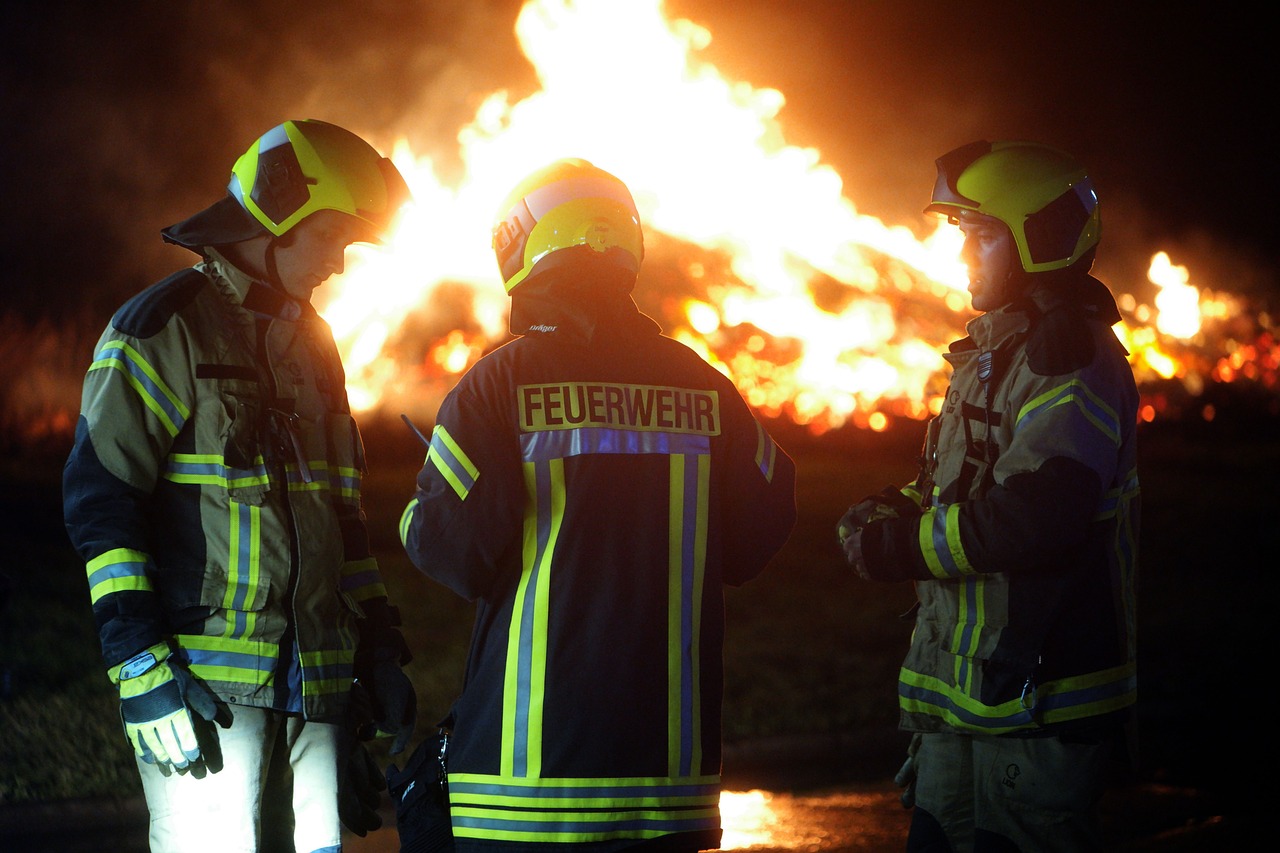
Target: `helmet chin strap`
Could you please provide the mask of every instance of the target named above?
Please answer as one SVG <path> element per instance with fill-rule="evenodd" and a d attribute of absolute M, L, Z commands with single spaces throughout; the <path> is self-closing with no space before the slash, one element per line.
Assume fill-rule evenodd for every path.
<path fill-rule="evenodd" d="M 292 241 L 291 233 L 287 231 L 285 235 L 270 238 L 264 252 L 264 263 L 265 283 L 283 294 L 287 293 L 279 275 L 276 256 L 276 250 L 278 246 L 287 247 Z"/>

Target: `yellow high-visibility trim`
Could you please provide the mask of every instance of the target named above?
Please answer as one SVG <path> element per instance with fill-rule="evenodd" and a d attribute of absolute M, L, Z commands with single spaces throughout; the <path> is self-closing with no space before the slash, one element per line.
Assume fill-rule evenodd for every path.
<path fill-rule="evenodd" d="M 398 527 L 401 545 L 404 547 L 408 547 L 408 535 L 412 520 L 414 511 L 419 503 L 416 496 L 408 502 L 399 519 Z"/>
<path fill-rule="evenodd" d="M 150 379 L 158 390 L 173 407 L 184 421 L 190 416 L 190 410 L 166 384 L 155 370 L 138 351 L 124 341 L 114 340 L 106 343 L 103 347 L 102 353 L 112 350 L 119 350 L 122 356 L 109 356 L 95 359 L 89 367 L 89 371 L 106 368 L 119 370 L 144 403 L 160 420 L 170 436 L 176 436 L 180 428 L 146 386 L 122 364 L 122 358 L 133 365 Z"/>
<path fill-rule="evenodd" d="M 465 500 L 479 475 L 478 469 L 449 433 L 443 425 L 437 425 L 433 431 L 430 447 L 427 454 L 427 458 L 452 487 L 459 498 Z M 465 483 L 449 463 L 450 459 L 457 463 L 468 474 L 468 479 Z"/>
<path fill-rule="evenodd" d="M 900 672 L 899 707 L 906 712 L 934 716 L 961 730 L 996 734 L 1101 715 L 1132 705 L 1136 700 L 1136 687 L 1133 683 L 1137 666 L 1131 662 L 1096 672 L 1043 683 L 1036 686 L 1037 704 L 1032 722 L 1019 697 L 988 707 L 962 689 L 935 678 L 903 668 Z M 1097 690 L 1114 685 L 1118 690 L 1091 702 L 1069 702 L 1070 694 Z M 932 701 L 925 696 L 936 696 L 940 701 Z"/>
<path fill-rule="evenodd" d="M 90 587 L 90 595 L 91 603 L 95 603 L 105 596 L 122 591 L 154 591 L 145 567 L 150 560 L 149 555 L 140 551 L 124 548 L 117 548 L 105 552 L 86 563 L 86 574 Z M 119 573 L 111 570 L 113 566 L 136 565 L 144 567 L 142 571 L 130 571 Z"/>
<path fill-rule="evenodd" d="M 1087 419 L 1115 445 L 1119 447 L 1121 432 L 1119 418 L 1114 409 L 1095 393 L 1080 378 L 1073 378 L 1067 382 L 1043 393 L 1026 403 L 1019 412 L 1015 421 L 1016 427 L 1020 427 L 1025 419 L 1064 404 L 1073 403 Z"/>
<path fill-rule="evenodd" d="M 672 455 L 669 460 L 668 537 L 668 581 L 667 692 L 668 720 L 667 727 L 668 773 L 678 773 L 681 755 L 681 687 L 683 670 L 682 653 L 682 605 L 684 598 L 682 589 L 684 496 L 684 465 L 682 456 Z"/>
<path fill-rule="evenodd" d="M 563 459 L 552 459 L 543 463 L 527 462 L 523 465 L 527 495 L 523 532 L 522 572 L 515 599 L 509 632 L 506 670 L 504 676 L 502 753 L 500 764 L 503 775 L 537 777 L 541 771 L 541 740 L 546 661 L 546 643 L 551 566 L 565 507 Z M 549 493 L 544 500 L 538 489 L 538 471 L 540 467 L 546 472 Z M 533 596 L 530 611 L 531 624 L 525 625 L 525 612 L 529 596 Z M 523 749 L 525 763 L 517 774 L 517 753 Z M 527 690 L 521 686 L 522 667 L 527 667 Z M 539 551 L 539 535 L 546 536 Z"/>

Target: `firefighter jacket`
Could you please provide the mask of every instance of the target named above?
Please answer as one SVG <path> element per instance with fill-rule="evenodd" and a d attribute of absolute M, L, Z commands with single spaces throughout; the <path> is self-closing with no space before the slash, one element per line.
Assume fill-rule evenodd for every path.
<path fill-rule="evenodd" d="M 385 592 L 376 562 L 370 555 L 360 498 L 364 451 L 346 399 L 344 375 L 331 332 L 309 304 L 299 304 L 249 277 L 210 249 L 205 262 L 171 276 L 135 296 L 118 311 L 98 342 L 86 378 L 74 447 L 64 469 L 64 512 L 69 536 L 85 563 L 105 663 L 110 667 L 159 642 L 169 642 L 177 659 L 227 703 L 304 713 L 307 718 L 335 722 L 345 709 L 360 630 L 372 641 L 386 632 Z M 361 620 L 363 605 L 376 618 Z"/>
<path fill-rule="evenodd" d="M 1096 726 L 1136 701 L 1135 604 L 1139 503 L 1135 441 L 1138 395 L 1126 354 L 1109 327 L 1120 318 L 1110 293 L 1094 278 L 1078 275 L 1055 286 L 1032 286 L 1029 297 L 974 319 L 946 356 L 954 371 L 942 409 L 928 427 L 920 477 L 903 492 L 921 496 L 923 513 L 872 523 L 863 532 L 864 560 L 873 579 L 915 579 L 919 605 L 909 652 L 900 671 L 899 698 L 902 727 L 914 731 L 953 731 L 993 734 Z"/>
<path fill-rule="evenodd" d="M 478 605 L 463 691 L 454 706 L 447 772 L 453 831 L 459 851 L 497 849 L 500 841 L 569 843 L 576 850 L 608 850 L 662 835 L 678 849 L 719 847 L 723 613 L 723 584 L 739 585 L 758 575 L 787 539 L 795 520 L 794 463 L 752 415 L 732 383 L 687 347 L 663 335 L 625 294 L 545 303 L 524 335 L 482 358 L 448 395 L 440 408 L 415 494 L 402 517 L 401 532 L 408 554 L 423 572 Z"/>

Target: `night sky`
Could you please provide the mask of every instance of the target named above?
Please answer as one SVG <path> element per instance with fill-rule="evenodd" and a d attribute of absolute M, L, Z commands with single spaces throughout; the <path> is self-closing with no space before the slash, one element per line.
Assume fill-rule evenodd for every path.
<path fill-rule="evenodd" d="M 1133 3 L 883 2 L 669 0 L 666 16 L 688 18 L 711 30 L 712 44 L 700 54 L 727 78 L 780 90 L 788 100 L 779 117 L 789 144 L 816 147 L 845 180 L 845 193 L 863 213 L 923 230 L 935 156 L 975 138 L 1031 138 L 1065 147 L 1091 167 L 1102 197 L 1105 230 L 1099 273 L 1143 262 L 1157 249 L 1173 249 L 1204 286 L 1275 292 L 1280 255 L 1272 238 L 1275 136 L 1266 112 L 1276 103 L 1276 52 L 1259 17 L 1215 7 Z M 73 310 L 102 320 L 128 295 L 191 259 L 188 253 L 161 244 L 157 231 L 221 195 L 232 162 L 254 137 L 286 117 L 321 117 L 357 128 L 386 128 L 380 148 L 402 135 L 446 171 L 458 167 L 456 136 L 485 95 L 505 87 L 515 103 L 538 84 L 512 33 L 519 0 L 314 0 L 307 2 L 220 1 L 51 2 L 7 4 L 0 33 L 0 107 L 6 119 L 0 155 L 6 202 L 0 247 L 4 307 L 27 317 L 64 317 Z"/>

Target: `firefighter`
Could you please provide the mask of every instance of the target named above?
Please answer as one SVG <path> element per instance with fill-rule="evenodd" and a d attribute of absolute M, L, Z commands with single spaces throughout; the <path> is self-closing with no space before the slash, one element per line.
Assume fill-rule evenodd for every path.
<path fill-rule="evenodd" d="M 960 228 L 975 318 L 945 356 L 953 371 L 942 410 L 928 425 L 919 477 L 903 490 L 889 488 L 854 505 L 837 526 L 845 556 L 860 578 L 883 582 L 914 581 L 918 602 L 914 632 L 899 678 L 900 725 L 914 737 L 901 775 L 905 805 L 915 799 L 907 850 L 1093 850 L 1103 845 L 1096 807 L 1122 746 L 1136 696 L 1134 628 L 1139 500 L 1135 445 L 1138 397 L 1126 351 L 1109 328 L 1121 318 L 1109 290 L 1089 274 L 1101 233 L 1094 183 L 1076 158 L 1043 144 L 981 141 L 941 156 L 929 211 L 943 215 Z"/>
<path fill-rule="evenodd" d="M 416 692 L 402 670 L 409 656 L 369 544 L 361 501 L 364 449 L 347 401 L 343 368 L 330 330 L 309 302 L 313 289 L 342 269 L 348 244 L 378 241 L 409 194 L 399 171 L 361 138 L 329 122 L 287 120 L 262 136 L 234 163 L 227 194 L 208 208 L 162 231 L 163 239 L 200 255 L 200 261 L 133 296 L 116 312 L 98 342 L 86 376 L 75 441 L 64 470 L 64 515 L 70 538 L 87 565 L 88 586 L 108 674 L 119 689 L 124 730 L 135 752 L 150 815 L 151 850 L 338 850 L 343 819 L 361 834 L 376 826 L 377 770 L 351 733 L 394 733 L 393 753 L 405 748 L 416 718 Z M 349 767 L 362 788 L 339 787 L 339 772 Z"/>
<path fill-rule="evenodd" d="M 582 159 L 566 159 L 537 170 L 516 186 L 499 210 L 492 244 L 510 298 L 510 331 L 519 337 L 478 361 L 441 404 L 415 494 L 400 522 L 406 551 L 420 570 L 478 606 L 464 688 L 452 710 L 446 776 L 455 842 L 460 852 L 534 847 L 572 851 L 615 851 L 642 844 L 673 852 L 719 847 L 723 618 L 723 584 L 739 585 L 759 575 L 788 538 L 796 517 L 793 462 L 755 418 L 730 380 L 640 312 L 631 297 L 643 256 L 642 230 L 633 197 L 622 180 Z"/>

